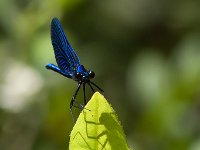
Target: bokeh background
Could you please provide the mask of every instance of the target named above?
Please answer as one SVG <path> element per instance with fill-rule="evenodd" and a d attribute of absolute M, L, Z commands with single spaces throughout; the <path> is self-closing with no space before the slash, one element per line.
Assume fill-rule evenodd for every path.
<path fill-rule="evenodd" d="M 122 0 L 96 0 L 92 1 L 86 0 L 13 0 L 0 0 L 0 7 L 0 150 L 61 150 L 68 149 L 69 136 L 73 123 L 69 110 L 69 103 L 77 84 L 53 72 L 46 70 L 44 66 L 48 63 L 55 63 L 53 50 L 50 39 L 50 22 L 53 17 L 59 17 L 70 42 L 76 51 L 85 67 L 93 69 L 96 74 L 94 81 L 105 90 L 105 96 L 114 108 L 124 129 L 130 147 L 136 150 L 200 150 L 200 17 L 200 0 Z"/>

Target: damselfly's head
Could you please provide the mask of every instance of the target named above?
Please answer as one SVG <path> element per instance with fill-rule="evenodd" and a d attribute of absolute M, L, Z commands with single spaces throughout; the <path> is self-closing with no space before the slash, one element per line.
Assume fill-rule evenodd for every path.
<path fill-rule="evenodd" d="M 86 70 L 83 65 L 79 65 L 78 67 L 77 65 L 76 71 L 73 77 L 74 80 L 79 82 L 80 81 L 81 81 L 86 83 L 90 81 L 90 79 L 91 79 L 95 77 L 95 73 L 91 70 Z"/>

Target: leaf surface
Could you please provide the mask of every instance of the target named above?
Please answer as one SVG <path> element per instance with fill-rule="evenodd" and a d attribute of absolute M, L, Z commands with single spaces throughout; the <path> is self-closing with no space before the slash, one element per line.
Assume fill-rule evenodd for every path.
<path fill-rule="evenodd" d="M 100 93 L 96 92 L 80 114 L 72 131 L 70 136 L 70 140 L 69 149 L 72 150 L 104 150 L 111 150 L 109 149 L 118 150 L 128 150 L 129 148 L 121 125 L 113 109 L 109 104 L 107 101 Z"/>

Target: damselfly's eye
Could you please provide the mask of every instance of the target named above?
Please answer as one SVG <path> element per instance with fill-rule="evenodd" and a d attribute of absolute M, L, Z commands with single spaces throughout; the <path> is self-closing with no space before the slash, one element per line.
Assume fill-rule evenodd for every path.
<path fill-rule="evenodd" d="M 90 70 L 89 72 L 89 76 L 91 79 L 95 77 L 95 73 L 94 72 Z"/>
<path fill-rule="evenodd" d="M 75 78 L 80 79 L 82 78 L 82 74 L 78 72 L 78 73 L 75 74 Z"/>

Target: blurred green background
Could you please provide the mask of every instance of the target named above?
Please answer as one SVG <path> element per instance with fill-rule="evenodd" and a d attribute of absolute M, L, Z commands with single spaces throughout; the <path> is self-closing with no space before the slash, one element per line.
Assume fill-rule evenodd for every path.
<path fill-rule="evenodd" d="M 81 63 L 95 71 L 96 75 L 93 81 L 105 90 L 105 96 L 115 109 L 122 124 L 130 147 L 137 150 L 200 150 L 200 17 L 200 0 L 176 0 L 172 1 L 162 0 L 104 0 L 100 1 L 78 0 L 17 0 L 0 0 L 0 7 L 0 131 L 0 150 L 63 150 L 68 149 L 69 135 L 73 125 L 69 110 L 69 103 L 77 84 L 73 81 L 53 72 L 46 70 L 44 66 L 48 63 L 56 63 L 50 38 L 50 23 L 53 17 L 59 18 L 71 44 L 81 59 Z"/>

